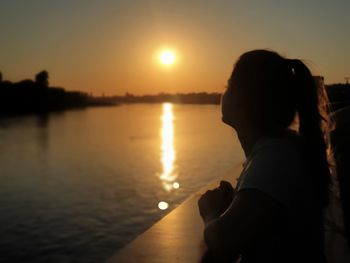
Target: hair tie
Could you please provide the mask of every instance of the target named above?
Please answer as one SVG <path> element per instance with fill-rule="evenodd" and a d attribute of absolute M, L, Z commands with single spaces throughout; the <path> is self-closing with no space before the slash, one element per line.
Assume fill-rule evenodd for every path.
<path fill-rule="evenodd" d="M 300 61 L 297 59 L 287 59 L 287 63 L 293 74 L 294 76 L 296 73 L 296 69 L 298 66 Z"/>

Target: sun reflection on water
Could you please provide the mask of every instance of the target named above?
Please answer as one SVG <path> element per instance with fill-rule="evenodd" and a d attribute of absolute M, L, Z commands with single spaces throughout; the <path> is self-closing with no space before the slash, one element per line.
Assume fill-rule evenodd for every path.
<path fill-rule="evenodd" d="M 162 120 L 161 137 L 161 161 L 163 170 L 160 176 L 161 181 L 162 179 L 163 186 L 165 190 L 170 191 L 175 188 L 174 185 L 178 187 L 178 183 L 175 182 L 177 175 L 175 172 L 175 167 L 176 153 L 174 147 L 174 126 L 173 122 L 174 118 L 173 112 L 173 108 L 171 103 L 163 103 L 163 114 L 161 120 Z"/>
<path fill-rule="evenodd" d="M 163 103 L 163 113 L 161 118 L 162 124 L 160 133 L 161 137 L 161 157 L 162 171 L 159 176 L 162 182 L 163 188 L 168 192 L 174 190 L 179 189 L 180 185 L 177 181 L 176 183 L 177 175 L 175 171 L 175 166 L 176 154 L 174 146 L 174 122 L 173 105 L 170 103 Z M 159 208 L 163 210 L 160 206 Z"/>

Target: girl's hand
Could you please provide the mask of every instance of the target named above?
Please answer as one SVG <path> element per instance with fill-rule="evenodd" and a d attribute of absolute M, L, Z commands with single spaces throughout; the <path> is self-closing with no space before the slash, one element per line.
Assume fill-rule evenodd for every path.
<path fill-rule="evenodd" d="M 218 217 L 227 210 L 233 199 L 235 191 L 231 184 L 226 181 L 221 181 L 220 186 L 212 190 L 208 190 L 205 194 L 202 195 L 198 202 L 200 214 L 204 221 L 206 223 Z"/>

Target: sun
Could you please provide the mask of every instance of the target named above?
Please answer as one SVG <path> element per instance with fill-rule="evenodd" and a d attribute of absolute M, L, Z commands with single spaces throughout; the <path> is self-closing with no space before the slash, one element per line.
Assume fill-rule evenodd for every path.
<path fill-rule="evenodd" d="M 165 65 L 170 65 L 174 64 L 175 60 L 176 60 L 176 56 L 174 52 L 175 51 L 169 50 L 164 50 L 160 52 L 159 58 L 160 62 Z"/>

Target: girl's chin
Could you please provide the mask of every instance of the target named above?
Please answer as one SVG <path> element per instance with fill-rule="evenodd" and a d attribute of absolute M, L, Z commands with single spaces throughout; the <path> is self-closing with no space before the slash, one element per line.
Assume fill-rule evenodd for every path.
<path fill-rule="evenodd" d="M 224 116 L 221 117 L 222 122 L 226 124 L 227 125 L 232 126 L 230 127 L 235 128 L 235 126 L 232 121 L 229 120 L 224 118 Z"/>

